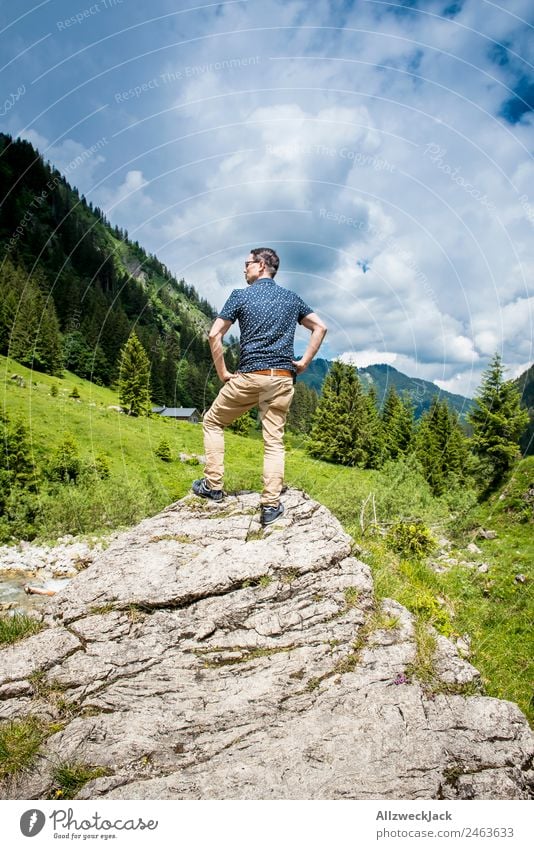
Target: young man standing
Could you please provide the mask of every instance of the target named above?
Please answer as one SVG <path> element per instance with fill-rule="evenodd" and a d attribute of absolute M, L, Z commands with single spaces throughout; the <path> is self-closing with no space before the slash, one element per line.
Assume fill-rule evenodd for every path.
<path fill-rule="evenodd" d="M 305 302 L 294 293 L 274 283 L 280 260 L 271 248 L 256 248 L 251 251 L 245 262 L 244 274 L 248 285 L 246 289 L 234 289 L 209 331 L 209 341 L 213 359 L 219 378 L 225 383 L 203 420 L 203 428 L 206 459 L 205 478 L 194 481 L 192 488 L 197 495 L 219 501 L 223 499 L 224 447 L 224 427 L 258 404 L 264 442 L 263 489 L 261 500 L 261 521 L 264 526 L 275 521 L 285 511 L 279 497 L 283 486 L 285 453 L 283 440 L 286 417 L 294 392 L 294 378 L 306 369 L 318 350 L 327 331 L 326 326 Z M 235 374 L 228 372 L 224 361 L 222 341 L 225 334 L 237 319 L 240 329 L 240 356 L 238 369 Z M 297 322 L 309 329 L 312 335 L 302 360 L 294 361 L 294 338 Z"/>

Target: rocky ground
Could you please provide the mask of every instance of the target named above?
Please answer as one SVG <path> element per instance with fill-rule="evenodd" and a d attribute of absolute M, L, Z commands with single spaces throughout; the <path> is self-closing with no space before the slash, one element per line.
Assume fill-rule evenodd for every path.
<path fill-rule="evenodd" d="M 2 798 L 48 798 L 53 790 L 53 769 L 68 762 L 98 768 L 105 773 L 85 784 L 77 798 L 172 799 L 272 798 L 525 799 L 533 794 L 533 733 L 516 705 L 481 695 L 479 674 L 446 638 L 436 635 L 431 677 L 426 662 L 424 680 L 412 615 L 394 600 L 376 604 L 369 567 L 354 556 L 351 541 L 328 510 L 294 489 L 285 494 L 286 514 L 265 531 L 258 524 L 258 494 L 243 493 L 216 504 L 190 496 L 119 536 L 42 609 L 46 629 L 0 652 L 0 720 L 37 716 L 52 725 L 33 770 L 2 784 Z"/>
<path fill-rule="evenodd" d="M 68 535 L 59 539 L 55 545 L 40 545 L 22 541 L 14 545 L 0 545 L 0 614 L 7 611 L 31 613 L 34 609 L 39 610 L 44 602 L 44 596 L 25 593 L 24 588 L 29 586 L 41 590 L 59 591 L 83 569 L 87 568 L 115 536 L 111 535 L 106 539 L 94 538 L 83 540 Z"/>

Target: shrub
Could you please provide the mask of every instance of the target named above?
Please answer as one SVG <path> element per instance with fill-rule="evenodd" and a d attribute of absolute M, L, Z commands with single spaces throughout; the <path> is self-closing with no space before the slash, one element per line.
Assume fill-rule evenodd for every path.
<path fill-rule="evenodd" d="M 78 389 L 76 385 L 75 385 L 69 395 L 70 398 L 76 399 L 80 399 L 80 394 Z"/>
<path fill-rule="evenodd" d="M 53 398 L 58 396 L 58 387 L 57 383 L 53 383 L 50 388 L 50 394 Z"/>
<path fill-rule="evenodd" d="M 82 468 L 81 461 L 79 456 L 77 444 L 72 434 L 66 433 L 62 441 L 57 448 L 48 467 L 48 474 L 51 479 L 67 483 L 71 482 L 76 483 Z"/>
<path fill-rule="evenodd" d="M 38 535 L 47 538 L 54 538 L 70 533 L 75 534 L 88 533 L 135 524 L 143 518 L 163 506 L 158 499 L 158 493 L 148 485 L 144 485 L 139 481 L 134 481 L 113 477 L 106 480 L 93 479 L 83 479 L 78 486 L 58 487 L 43 499 L 42 508 L 37 525 Z"/>
<path fill-rule="evenodd" d="M 229 424 L 229 429 L 236 434 L 243 436 L 247 436 L 252 426 L 256 424 L 256 418 L 253 416 L 252 411 L 248 411 Z"/>
<path fill-rule="evenodd" d="M 185 460 L 185 463 L 192 466 L 196 466 L 200 465 L 200 461 L 198 457 L 197 456 L 193 456 L 188 458 Z"/>
<path fill-rule="evenodd" d="M 420 557 L 428 554 L 435 548 L 436 543 L 429 530 L 421 520 L 415 520 L 411 522 L 401 521 L 394 524 L 388 532 L 386 540 L 389 547 L 402 554 Z"/>
<path fill-rule="evenodd" d="M 385 521 L 409 515 L 424 515 L 435 511 L 435 500 L 430 487 L 423 474 L 421 465 L 413 454 L 393 461 L 387 461 L 380 471 L 376 473 L 375 499 L 378 521 Z"/>
<path fill-rule="evenodd" d="M 39 495 L 19 487 L 12 487 L 4 501 L 3 510 L 0 516 L 0 544 L 22 539 L 31 540 L 37 535 L 36 526 L 38 522 L 42 504 L 42 500 Z"/>
<path fill-rule="evenodd" d="M 154 452 L 155 455 L 165 462 L 172 462 L 172 457 L 171 450 L 168 441 L 164 438 L 162 438 L 155 449 Z"/>

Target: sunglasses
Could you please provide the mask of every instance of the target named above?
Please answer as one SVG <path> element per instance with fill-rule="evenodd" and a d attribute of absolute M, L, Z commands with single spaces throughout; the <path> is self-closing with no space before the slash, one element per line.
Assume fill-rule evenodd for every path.
<path fill-rule="evenodd" d="M 261 262 L 258 260 L 254 260 L 250 261 L 245 261 L 245 267 L 248 267 L 248 265 L 257 263 Z"/>

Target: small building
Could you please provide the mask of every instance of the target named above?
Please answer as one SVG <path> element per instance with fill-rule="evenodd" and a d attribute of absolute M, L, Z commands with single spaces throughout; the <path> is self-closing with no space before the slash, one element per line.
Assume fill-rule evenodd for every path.
<path fill-rule="evenodd" d="M 200 420 L 200 414 L 197 408 L 169 408 L 165 406 L 159 406 L 157 407 L 152 407 L 152 412 L 165 417 L 172 418 L 179 421 L 185 421 L 197 424 Z"/>

